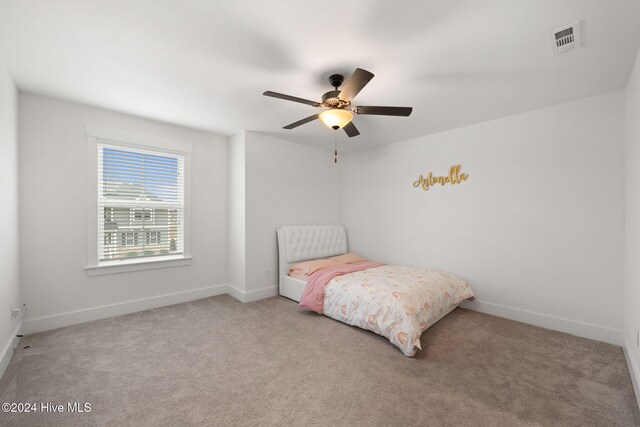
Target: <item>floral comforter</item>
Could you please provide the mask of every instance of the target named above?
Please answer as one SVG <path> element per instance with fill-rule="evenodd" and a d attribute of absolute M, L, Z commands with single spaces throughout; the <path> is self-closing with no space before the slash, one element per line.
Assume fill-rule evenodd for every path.
<path fill-rule="evenodd" d="M 325 285 L 322 310 L 323 314 L 340 321 L 372 331 L 387 338 L 407 356 L 413 356 L 420 347 L 420 336 L 431 324 L 465 299 L 474 299 L 474 294 L 466 282 L 452 274 L 443 271 L 391 265 L 385 265 L 335 277 Z"/>

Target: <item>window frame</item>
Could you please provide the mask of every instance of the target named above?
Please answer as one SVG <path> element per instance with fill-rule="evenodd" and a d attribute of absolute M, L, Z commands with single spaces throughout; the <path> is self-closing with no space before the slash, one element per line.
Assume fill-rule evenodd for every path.
<path fill-rule="evenodd" d="M 149 136 L 101 126 L 87 124 L 85 128 L 87 147 L 87 176 L 86 183 L 87 205 L 86 215 L 87 231 L 86 263 L 85 270 L 89 276 L 189 265 L 192 259 L 191 248 L 191 157 L 192 147 L 190 143 Z M 98 256 L 98 223 L 99 219 L 98 204 L 98 143 L 100 143 L 126 148 L 146 150 L 182 156 L 184 160 L 184 198 L 183 253 L 178 255 L 170 255 L 117 260 L 99 261 Z"/>

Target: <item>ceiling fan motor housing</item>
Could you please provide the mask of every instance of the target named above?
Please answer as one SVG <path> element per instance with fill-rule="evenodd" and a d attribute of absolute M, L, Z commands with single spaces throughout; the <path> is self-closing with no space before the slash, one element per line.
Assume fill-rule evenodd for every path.
<path fill-rule="evenodd" d="M 334 74 L 329 77 L 330 84 L 334 86 L 335 90 L 325 93 L 322 97 L 322 106 L 329 109 L 337 108 L 342 109 L 346 108 L 350 106 L 350 102 L 341 100 L 339 97 L 341 91 L 337 88 L 342 85 L 344 79 L 343 75 L 338 74 Z"/>
<path fill-rule="evenodd" d="M 334 91 L 330 91 L 326 93 L 322 96 L 322 104 L 327 108 L 340 108 L 344 107 L 345 102 L 339 99 L 340 91 L 336 90 Z"/>

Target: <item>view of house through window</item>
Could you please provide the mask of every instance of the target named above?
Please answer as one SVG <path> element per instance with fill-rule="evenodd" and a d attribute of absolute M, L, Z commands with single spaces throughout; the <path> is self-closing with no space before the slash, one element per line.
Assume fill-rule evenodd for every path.
<path fill-rule="evenodd" d="M 183 254 L 184 180 L 184 158 L 180 155 L 120 147 L 99 143 L 98 148 L 98 261 L 123 260 L 147 257 Z"/>

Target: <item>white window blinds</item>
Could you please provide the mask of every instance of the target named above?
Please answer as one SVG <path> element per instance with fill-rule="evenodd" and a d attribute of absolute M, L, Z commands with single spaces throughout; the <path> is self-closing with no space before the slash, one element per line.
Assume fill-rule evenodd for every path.
<path fill-rule="evenodd" d="M 184 157 L 176 154 L 143 150 L 98 142 L 98 262 L 184 254 Z"/>

